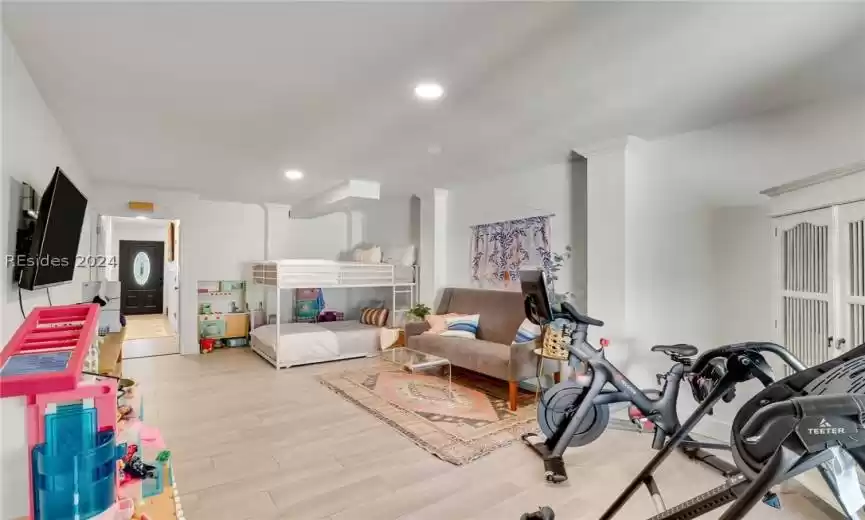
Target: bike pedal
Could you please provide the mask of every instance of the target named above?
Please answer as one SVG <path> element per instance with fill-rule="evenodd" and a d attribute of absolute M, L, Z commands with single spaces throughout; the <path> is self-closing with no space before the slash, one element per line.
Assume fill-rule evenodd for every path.
<path fill-rule="evenodd" d="M 565 463 L 561 457 L 553 457 L 544 459 L 545 475 L 546 480 L 553 483 L 560 483 L 564 482 L 568 479 L 565 467 Z"/>
<path fill-rule="evenodd" d="M 782 508 L 780 499 L 777 494 L 772 492 L 768 492 L 764 496 L 762 500 L 763 503 L 769 506 L 779 510 Z"/>

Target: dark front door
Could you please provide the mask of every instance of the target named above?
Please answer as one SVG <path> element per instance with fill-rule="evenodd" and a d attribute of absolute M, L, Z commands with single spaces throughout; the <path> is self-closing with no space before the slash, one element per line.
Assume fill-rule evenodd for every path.
<path fill-rule="evenodd" d="M 120 240 L 119 245 L 119 280 L 121 284 L 121 310 L 125 315 L 140 314 L 163 314 L 163 286 L 164 242 L 152 241 L 132 241 Z"/>

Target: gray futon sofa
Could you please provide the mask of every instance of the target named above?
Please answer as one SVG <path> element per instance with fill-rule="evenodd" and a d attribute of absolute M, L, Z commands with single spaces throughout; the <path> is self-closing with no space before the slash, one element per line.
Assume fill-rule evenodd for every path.
<path fill-rule="evenodd" d="M 518 386 L 520 381 L 536 377 L 538 357 L 531 351 L 538 346 L 534 342 L 512 345 L 518 329 L 525 317 L 522 294 L 518 292 L 461 288 L 446 288 L 436 313 L 480 314 L 477 339 L 470 339 L 422 333 L 430 328 L 427 322 L 409 323 L 405 327 L 407 342 L 407 348 L 447 358 L 453 365 L 509 382 L 509 406 L 512 411 L 517 409 Z M 545 359 L 544 374 L 553 374 L 558 381 L 560 367 L 559 363 Z"/>

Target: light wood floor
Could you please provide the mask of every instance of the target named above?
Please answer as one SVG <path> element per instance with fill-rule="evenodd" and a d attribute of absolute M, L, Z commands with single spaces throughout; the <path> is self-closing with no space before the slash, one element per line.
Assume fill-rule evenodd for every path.
<path fill-rule="evenodd" d="M 364 411 L 333 394 L 315 380 L 314 375 L 323 371 L 342 370 L 370 361 L 363 360 L 295 368 L 278 372 L 247 349 L 233 349 L 195 357 L 171 356 L 137 359 L 124 363 L 124 374 L 143 383 L 146 421 L 161 428 L 171 450 L 184 511 L 188 520 L 326 519 L 333 520 L 517 520 L 521 513 L 547 503 L 555 508 L 559 520 L 595 520 L 652 454 L 649 437 L 609 430 L 596 444 L 568 451 L 569 483 L 555 486 L 543 482 L 541 461 L 519 442 L 461 468 L 440 461 Z M 669 505 L 720 484 L 718 476 L 674 454 L 656 476 Z M 784 494 L 782 512 L 758 505 L 748 519 L 820 520 L 829 517 L 796 494 Z M 642 489 L 617 519 L 645 519 L 655 511 Z"/>
<path fill-rule="evenodd" d="M 168 337 L 150 338 L 131 340 L 127 340 L 123 342 L 122 356 L 124 360 L 155 356 L 161 356 L 171 354 L 178 354 L 180 350 L 177 336 Z"/>
<path fill-rule="evenodd" d="M 153 315 L 139 315 L 127 316 L 126 339 L 123 344 L 122 356 L 123 360 L 180 353 L 178 338 L 173 332 L 167 316 L 160 314 Z"/>

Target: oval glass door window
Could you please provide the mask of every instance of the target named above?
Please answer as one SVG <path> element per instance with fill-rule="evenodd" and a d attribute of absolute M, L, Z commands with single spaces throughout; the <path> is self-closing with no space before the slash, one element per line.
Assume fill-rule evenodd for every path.
<path fill-rule="evenodd" d="M 133 275 L 135 280 L 140 286 L 144 286 L 148 280 L 150 275 L 151 269 L 149 257 L 145 252 L 141 251 L 135 255 L 133 262 Z"/>

